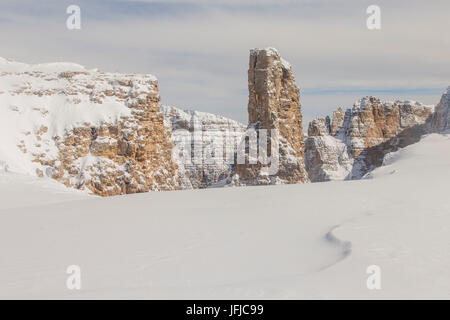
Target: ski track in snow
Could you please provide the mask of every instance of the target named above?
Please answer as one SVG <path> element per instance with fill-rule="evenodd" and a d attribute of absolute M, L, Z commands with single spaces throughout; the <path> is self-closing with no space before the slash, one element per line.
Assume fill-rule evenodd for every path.
<path fill-rule="evenodd" d="M 345 241 L 340 239 L 333 234 L 333 231 L 342 226 L 340 225 L 336 225 L 332 227 L 331 227 L 324 237 L 326 241 L 330 244 L 339 248 L 341 252 L 341 254 L 339 258 L 335 261 L 322 267 L 319 271 L 322 271 L 331 267 L 335 265 L 346 258 L 346 257 L 350 255 L 352 251 L 352 243 L 349 241 Z"/>

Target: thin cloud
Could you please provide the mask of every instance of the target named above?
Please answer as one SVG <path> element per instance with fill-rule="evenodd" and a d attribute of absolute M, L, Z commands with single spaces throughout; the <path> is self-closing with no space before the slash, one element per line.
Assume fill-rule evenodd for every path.
<path fill-rule="evenodd" d="M 159 78 L 163 103 L 222 114 L 246 122 L 248 50 L 254 47 L 275 46 L 293 66 L 296 79 L 302 90 L 302 104 L 307 119 L 345 103 L 349 105 L 368 89 L 388 96 L 396 92 L 401 96 L 411 93 L 411 99 L 424 98 L 437 102 L 440 90 L 450 84 L 450 39 L 445 35 L 450 26 L 448 16 L 450 2 L 438 0 L 431 5 L 421 1 L 379 1 L 382 11 L 382 30 L 369 32 L 365 26 L 367 1 L 268 1 L 258 2 L 258 10 L 251 10 L 252 1 L 163 1 L 135 1 L 131 0 L 111 1 L 78 1 L 82 11 L 82 31 L 69 31 L 65 28 L 66 8 L 72 1 L 44 1 L 44 6 L 37 6 L 34 1 L 8 0 L 0 4 L 1 17 L 7 18 L 0 30 L 2 41 L 1 56 L 32 63 L 54 61 L 72 61 L 107 71 L 153 73 Z M 21 13 L 20 6 L 30 9 Z"/>

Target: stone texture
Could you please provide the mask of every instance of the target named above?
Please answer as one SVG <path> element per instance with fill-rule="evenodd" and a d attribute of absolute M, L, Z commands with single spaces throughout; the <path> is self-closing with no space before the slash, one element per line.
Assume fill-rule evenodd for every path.
<path fill-rule="evenodd" d="M 5 170 L 17 162 L 31 174 L 41 177 L 52 177 L 70 187 L 89 190 L 94 194 L 105 196 L 160 190 L 169 190 L 237 185 L 258 185 L 351 179 L 358 179 L 382 163 L 385 154 L 418 141 L 423 134 L 429 132 L 443 132 L 450 129 L 449 88 L 444 94 L 433 115 L 432 109 L 419 103 L 406 101 L 385 102 L 373 97 L 362 98 L 350 109 L 338 108 L 332 116 L 314 120 L 308 125 L 308 138 L 303 135 L 300 91 L 295 82 L 291 67 L 274 48 L 251 50 L 248 74 L 249 99 L 248 104 L 249 125 L 245 126 L 233 120 L 206 113 L 190 111 L 159 105 L 158 81 L 152 75 L 127 75 L 88 70 L 79 65 L 67 64 L 75 70 L 53 71 L 62 64 L 45 65 L 46 71 L 41 71 L 41 67 L 0 61 L 5 70 L 0 72 L 0 100 L 5 110 L 22 119 L 16 137 L 3 137 L 6 146 L 12 141 L 13 148 L 1 150 L 0 169 Z M 255 132 L 269 145 L 268 156 L 279 154 L 277 172 L 266 171 L 272 165 L 257 163 L 250 153 L 249 137 Z M 240 153 L 237 146 L 246 152 L 243 163 L 237 163 Z M 12 157 L 3 151 L 12 149 L 18 152 Z M 189 142 L 178 149 L 178 141 Z M 262 133 L 265 129 L 268 135 L 267 139 Z"/>
<path fill-rule="evenodd" d="M 343 125 L 345 117 L 345 111 L 341 108 L 339 108 L 333 112 L 332 122 L 331 125 L 330 132 L 332 136 L 335 136 L 339 130 Z"/>
<path fill-rule="evenodd" d="M 95 194 L 105 196 L 164 190 L 174 190 L 179 188 L 176 163 L 171 159 L 171 152 L 173 145 L 170 140 L 170 132 L 164 125 L 163 115 L 159 110 L 159 96 L 156 90 L 146 94 L 146 96 L 135 101 L 128 101 L 128 105 L 131 109 L 131 116 L 121 117 L 116 124 L 103 124 L 99 126 L 89 126 L 79 127 L 67 132 L 64 139 L 56 139 L 60 153 L 59 161 L 52 163 L 53 172 L 52 176 L 66 185 L 81 188 L 86 187 Z"/>
<path fill-rule="evenodd" d="M 381 165 L 385 154 L 396 150 L 418 141 L 422 135 L 428 131 L 428 125 L 432 112 L 431 108 L 416 102 L 403 101 L 385 102 L 373 97 L 366 97 L 354 104 L 353 108 L 344 112 L 341 108 L 335 111 L 330 125 L 330 119 L 316 119 L 310 123 L 306 143 L 306 165 L 311 181 L 315 182 L 333 180 L 358 179 L 374 168 Z"/>
<path fill-rule="evenodd" d="M 448 87 L 444 93 L 438 105 L 436 106 L 431 125 L 432 132 L 443 132 L 450 129 L 450 87 Z"/>
<path fill-rule="evenodd" d="M 157 80 L 152 75 L 128 75 L 100 72 L 96 70 L 85 71 L 45 72 L 38 71 L 14 72 L 3 72 L 2 77 L 15 85 L 4 94 L 9 95 L 16 106 L 15 112 L 31 123 L 29 131 L 23 132 L 18 145 L 23 154 L 31 160 L 37 176 L 49 176 L 71 187 L 88 190 L 97 195 L 108 196 L 158 190 L 174 190 L 179 188 L 178 165 L 172 160 L 171 153 L 173 147 L 170 130 L 164 125 L 164 117 L 159 108 L 159 93 Z M 34 69 L 25 65 L 21 68 Z M 77 119 L 72 121 L 71 116 Z"/>
<path fill-rule="evenodd" d="M 282 183 L 302 183 L 308 181 L 308 176 L 305 169 L 303 157 L 304 151 L 304 141 L 302 129 L 302 117 L 300 101 L 300 91 L 295 81 L 290 64 L 283 60 L 277 51 L 271 47 L 266 49 L 253 49 L 250 53 L 248 76 L 249 99 L 248 106 L 249 125 L 248 129 L 257 131 L 261 129 L 267 130 L 268 142 L 268 156 L 271 157 L 273 144 L 271 139 L 277 138 L 279 146 L 278 150 L 279 156 L 279 170 L 273 175 L 266 173 L 261 169 L 268 166 L 260 163 L 252 164 L 247 157 L 245 164 L 237 164 L 234 171 L 233 184 L 244 185 L 256 185 Z M 271 129 L 276 129 L 277 137 L 271 136 Z"/>
<path fill-rule="evenodd" d="M 315 119 L 311 122 L 309 123 L 308 130 L 308 136 L 321 136 L 330 135 L 331 130 L 330 119 L 328 116 L 325 118 L 321 118 Z"/>
<path fill-rule="evenodd" d="M 220 116 L 208 113 L 195 111 L 185 111 L 177 108 L 166 106 L 160 106 L 163 112 L 166 120 L 166 124 L 172 131 L 172 135 L 175 147 L 173 157 L 177 162 L 180 173 L 183 177 L 182 182 L 182 188 L 205 188 L 213 186 L 220 182 L 229 178 L 232 173 L 232 169 L 234 162 L 234 153 L 247 127 L 236 121 Z"/>

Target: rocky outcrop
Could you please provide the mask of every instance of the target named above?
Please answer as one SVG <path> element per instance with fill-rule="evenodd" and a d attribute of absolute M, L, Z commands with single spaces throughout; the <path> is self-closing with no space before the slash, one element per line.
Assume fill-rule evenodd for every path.
<path fill-rule="evenodd" d="M 314 120 L 309 124 L 307 140 L 303 136 L 300 91 L 295 82 L 291 67 L 273 48 L 251 50 L 248 77 L 249 100 L 248 105 L 249 124 L 245 126 L 233 120 L 203 112 L 187 111 L 159 105 L 158 81 L 151 75 L 127 75 L 89 70 L 79 65 L 62 63 L 39 65 L 29 65 L 0 59 L 0 169 L 56 179 L 69 187 L 88 190 L 96 195 L 107 196 L 151 191 L 241 185 L 260 185 L 290 183 L 298 183 L 362 178 L 365 174 L 382 163 L 385 154 L 418 141 L 423 134 L 429 132 L 445 132 L 450 129 L 450 88 L 445 92 L 433 115 L 431 108 L 416 102 L 405 101 L 385 102 L 373 97 L 362 98 L 349 110 L 338 109 L 329 117 Z"/>
<path fill-rule="evenodd" d="M 199 188 L 233 185 L 260 185 L 286 183 L 300 183 L 309 181 L 303 160 L 304 148 L 304 139 L 302 131 L 302 118 L 299 89 L 295 82 L 291 66 L 272 48 L 251 50 L 248 75 L 249 97 L 248 109 L 249 121 L 247 128 L 232 120 L 210 114 L 192 111 L 182 111 L 178 109 L 165 106 L 161 107 L 172 130 L 172 135 L 176 146 L 173 158 L 177 160 L 178 166 L 185 177 L 184 186 Z"/>
<path fill-rule="evenodd" d="M 306 165 L 311 181 L 315 182 L 332 180 L 359 179 L 371 170 L 381 165 L 385 154 L 419 141 L 422 135 L 428 131 L 428 125 L 432 112 L 432 108 L 416 102 L 405 101 L 385 102 L 373 97 L 366 97 L 354 104 L 353 108 L 346 111 L 339 109 L 334 112 L 332 121 L 328 118 L 315 120 L 310 123 L 306 143 Z"/>
<path fill-rule="evenodd" d="M 3 61 L 1 79 L 0 103 L 9 117 L 9 124 L 3 119 L 2 127 L 10 125 L 10 135 L 2 138 L 6 144 L 16 144 L 19 155 L 15 155 L 13 148 L 7 153 L 0 153 L 16 171 L 51 177 L 70 187 L 89 190 L 96 195 L 107 196 L 159 190 L 171 190 L 178 189 L 180 184 L 176 165 L 171 156 L 173 145 L 170 139 L 172 133 L 164 126 L 164 118 L 159 109 L 159 93 L 157 79 L 150 75 L 128 75 L 98 72 L 98 70 L 87 70 L 80 66 L 71 64 L 55 64 L 34 66 Z"/>
<path fill-rule="evenodd" d="M 217 186 L 218 183 L 227 179 L 231 176 L 235 158 L 234 157 L 235 151 L 240 141 L 246 130 L 246 126 L 236 121 L 220 116 L 203 112 L 182 110 L 177 108 L 166 106 L 160 106 L 163 112 L 166 120 L 166 124 L 172 131 L 172 137 L 175 145 L 173 156 L 178 165 L 180 174 L 183 177 L 182 182 L 182 188 L 205 188 L 213 186 Z"/>
<path fill-rule="evenodd" d="M 235 166 L 232 184 L 241 185 L 255 185 L 285 183 L 302 183 L 308 181 L 308 176 L 305 169 L 303 157 L 304 151 L 304 141 L 302 129 L 302 117 L 300 101 L 300 91 L 295 81 L 290 64 L 283 59 L 274 48 L 254 49 L 250 52 L 248 76 L 249 97 L 248 108 L 249 124 L 244 143 L 246 152 L 245 163 L 239 163 Z M 252 156 L 250 143 L 253 134 L 259 142 L 257 149 Z M 266 150 L 262 150 L 263 145 L 267 146 Z M 255 158 L 258 150 L 258 159 Z"/>
<path fill-rule="evenodd" d="M 439 103 L 436 107 L 433 116 L 431 124 L 431 131 L 439 133 L 445 131 L 450 130 L 450 87 L 448 87 L 444 93 Z"/>

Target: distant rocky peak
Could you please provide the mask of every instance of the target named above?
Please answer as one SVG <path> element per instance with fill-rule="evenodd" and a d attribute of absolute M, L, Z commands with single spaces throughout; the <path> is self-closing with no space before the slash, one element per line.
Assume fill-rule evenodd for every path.
<path fill-rule="evenodd" d="M 42 177 L 46 176 L 56 179 L 67 186 L 87 190 L 97 195 L 106 196 L 157 190 L 170 190 L 179 189 L 177 166 L 172 160 L 171 153 L 173 146 L 170 140 L 170 131 L 165 129 L 163 115 L 159 110 L 159 92 L 157 79 L 151 75 L 107 73 L 88 69 L 74 63 L 54 63 L 33 65 L 0 59 L 0 134 L 2 138 L 0 150 L 0 162 L 6 163 L 8 170 Z"/>
<path fill-rule="evenodd" d="M 310 122 L 308 129 L 308 136 L 306 140 L 305 159 L 306 165 L 311 181 L 319 181 L 353 179 L 359 179 L 369 171 L 380 165 L 385 154 L 418 141 L 423 134 L 427 132 L 433 108 L 414 101 L 384 101 L 372 96 L 366 96 L 355 102 L 352 108 L 345 111 L 341 108 L 334 111 L 332 119 L 328 117 L 316 119 Z"/>
<path fill-rule="evenodd" d="M 432 132 L 442 132 L 450 130 L 450 85 L 444 92 L 439 103 L 438 104 L 435 109 L 435 112 L 433 116 L 431 127 Z"/>

